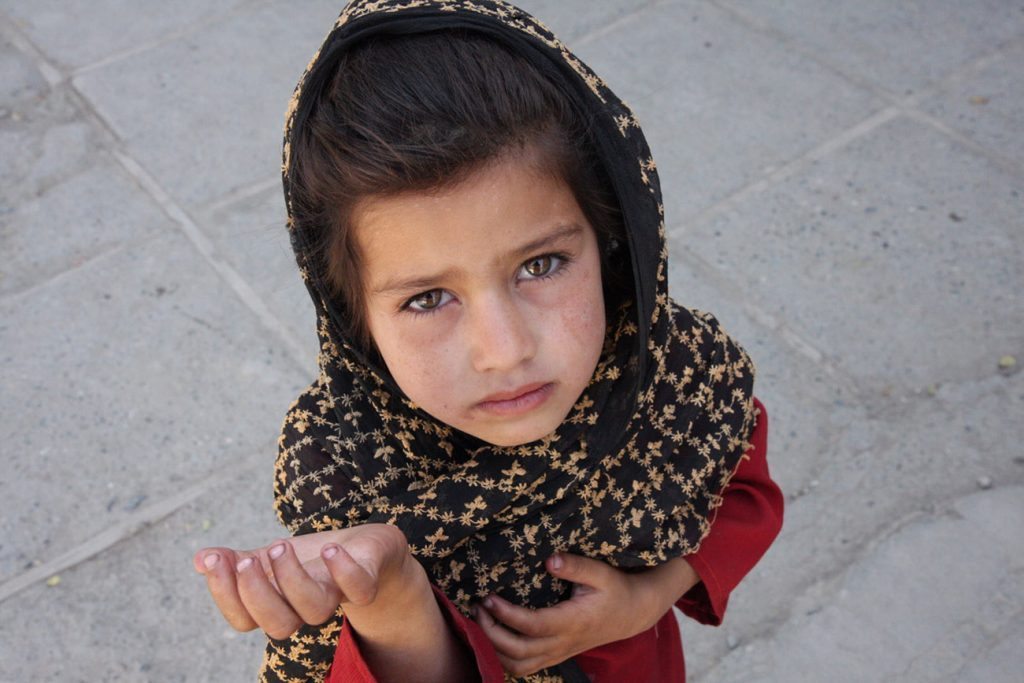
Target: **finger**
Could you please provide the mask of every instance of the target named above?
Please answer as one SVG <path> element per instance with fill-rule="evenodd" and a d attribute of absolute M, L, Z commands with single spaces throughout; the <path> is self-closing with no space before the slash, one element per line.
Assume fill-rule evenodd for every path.
<path fill-rule="evenodd" d="M 300 563 L 304 565 L 321 562 L 321 549 L 329 542 L 341 542 L 343 538 L 342 534 L 345 530 L 337 530 L 330 532 L 322 532 L 303 534 L 287 539 Z M 329 577 L 325 570 L 324 576 Z"/>
<path fill-rule="evenodd" d="M 484 606 L 478 606 L 474 613 L 477 621 L 481 628 L 491 641 L 497 653 L 511 661 L 517 662 L 543 656 L 553 651 L 555 644 L 553 638 L 534 638 L 516 633 L 501 623 Z"/>
<path fill-rule="evenodd" d="M 557 553 L 548 559 L 546 565 L 548 572 L 557 577 L 575 584 L 596 588 L 602 588 L 613 578 L 615 570 L 609 565 L 604 562 L 568 553 Z"/>
<path fill-rule="evenodd" d="M 207 570 L 204 563 L 206 556 L 212 552 L 222 552 L 226 551 L 233 553 L 234 563 L 242 558 L 251 556 L 259 559 L 265 571 L 272 577 L 272 571 L 268 557 L 267 558 L 266 548 L 262 548 L 253 550 L 234 550 L 226 548 L 221 548 L 211 547 L 209 548 L 204 548 L 196 552 L 193 558 L 194 569 L 201 574 L 205 574 Z"/>
<path fill-rule="evenodd" d="M 321 550 L 321 556 L 331 575 L 341 592 L 343 602 L 351 602 L 357 605 L 367 605 L 374 601 L 377 591 L 377 578 L 361 565 L 342 547 L 336 544 L 328 544 Z"/>
<path fill-rule="evenodd" d="M 235 569 L 235 565 L 239 558 L 233 550 L 226 548 L 209 548 L 196 554 L 197 559 L 205 576 L 208 589 L 218 609 L 232 628 L 239 631 L 250 631 L 257 628 L 257 624 L 250 614 L 240 598 L 237 588 Z"/>
<path fill-rule="evenodd" d="M 481 605 L 473 609 L 474 618 L 491 641 L 502 667 L 516 677 L 526 676 L 561 660 L 553 657 L 547 652 L 530 656 L 527 653 L 528 646 L 524 641 L 523 637 L 510 632 L 494 619 Z"/>
<path fill-rule="evenodd" d="M 206 574 L 207 568 L 205 565 L 205 559 L 208 554 L 212 553 L 216 554 L 216 548 L 203 548 L 196 552 L 193 557 L 193 566 L 195 571 L 200 574 Z M 219 559 L 219 554 L 216 558 Z"/>
<path fill-rule="evenodd" d="M 513 604 L 495 595 L 490 595 L 483 602 L 483 607 L 500 623 L 528 637 L 542 637 L 554 635 L 560 631 L 559 612 L 550 608 L 533 610 Z"/>
<path fill-rule="evenodd" d="M 241 559 L 236 566 L 238 593 L 248 612 L 258 625 L 272 638 L 281 639 L 290 635 L 303 624 L 301 619 L 277 590 L 272 586 L 257 557 L 251 556 Z"/>
<path fill-rule="evenodd" d="M 332 616 L 340 602 L 341 595 L 339 590 L 333 582 L 321 583 L 312 578 L 302 565 L 290 543 L 283 541 L 270 545 L 267 555 L 272 567 L 277 585 L 292 608 L 306 624 L 321 624 Z"/>

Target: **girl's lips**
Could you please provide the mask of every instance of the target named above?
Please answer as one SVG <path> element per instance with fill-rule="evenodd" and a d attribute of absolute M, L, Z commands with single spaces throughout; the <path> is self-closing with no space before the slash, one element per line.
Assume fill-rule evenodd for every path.
<path fill-rule="evenodd" d="M 492 414 L 502 416 L 513 416 L 528 412 L 541 404 L 549 397 L 554 386 L 553 383 L 535 383 L 507 392 L 496 393 L 476 405 L 476 409 Z"/>

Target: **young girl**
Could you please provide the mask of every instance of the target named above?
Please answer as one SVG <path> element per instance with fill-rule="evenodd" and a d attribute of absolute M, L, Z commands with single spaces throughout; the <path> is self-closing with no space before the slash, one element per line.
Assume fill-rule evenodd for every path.
<path fill-rule="evenodd" d="M 194 557 L 222 614 L 237 629 L 261 628 L 270 636 L 262 680 L 500 681 L 507 676 L 532 681 L 679 681 L 685 675 L 673 604 L 707 624 L 720 621 L 729 592 L 770 545 L 781 524 L 782 499 L 764 464 L 766 417 L 752 394 L 753 366 L 712 316 L 683 309 L 668 299 L 662 206 L 655 167 L 634 116 L 597 77 L 533 18 L 497 1 L 352 1 L 301 78 L 288 112 L 283 171 L 292 242 L 318 316 L 320 377 L 292 406 L 284 422 L 275 485 L 275 508 L 294 537 L 255 551 L 207 548 Z"/>

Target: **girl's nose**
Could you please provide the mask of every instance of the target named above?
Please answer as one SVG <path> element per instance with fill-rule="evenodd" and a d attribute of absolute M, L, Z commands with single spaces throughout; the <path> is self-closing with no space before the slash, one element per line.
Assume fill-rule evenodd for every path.
<path fill-rule="evenodd" d="M 510 296 L 494 296 L 480 302 L 469 317 L 470 352 L 474 369 L 479 372 L 510 370 L 533 358 L 537 350 L 537 342 L 529 318 Z"/>

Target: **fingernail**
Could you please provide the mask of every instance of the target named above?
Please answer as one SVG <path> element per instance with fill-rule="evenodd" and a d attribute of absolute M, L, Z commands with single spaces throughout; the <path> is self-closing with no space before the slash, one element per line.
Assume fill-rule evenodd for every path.
<path fill-rule="evenodd" d="M 492 598 L 488 596 L 488 597 L 484 599 L 483 603 L 486 608 L 489 609 L 493 609 L 495 605 L 495 604 L 494 600 Z"/>
<path fill-rule="evenodd" d="M 253 558 L 245 558 L 237 563 L 236 567 L 236 571 L 240 572 L 244 571 L 250 567 L 253 563 Z"/>
<path fill-rule="evenodd" d="M 212 569 L 218 562 L 220 558 L 217 553 L 210 553 L 205 555 L 203 559 L 203 563 L 206 569 Z"/>
<path fill-rule="evenodd" d="M 551 570 L 560 570 L 564 567 L 564 562 L 561 556 L 556 554 L 549 559 L 550 565 Z"/>
<path fill-rule="evenodd" d="M 322 551 L 322 555 L 325 559 L 329 559 L 335 556 L 340 548 L 334 545 L 330 545 L 325 547 Z"/>
<path fill-rule="evenodd" d="M 283 555 L 285 550 L 284 544 L 276 544 L 270 548 L 268 553 L 271 559 L 277 559 Z"/>

